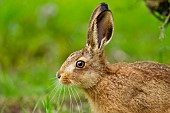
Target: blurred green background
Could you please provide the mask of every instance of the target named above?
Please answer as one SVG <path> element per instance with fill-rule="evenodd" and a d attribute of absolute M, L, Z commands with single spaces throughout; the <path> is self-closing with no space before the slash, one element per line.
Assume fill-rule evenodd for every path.
<path fill-rule="evenodd" d="M 167 27 L 165 33 L 165 38 L 161 40 L 159 38 L 161 22 L 148 12 L 149 11 L 142 0 L 94 0 L 96 1 L 88 0 L 83 1 L 73 0 L 13 0 L 15 1 L 7 0 L 0 0 L 0 113 L 29 113 L 34 112 L 41 113 L 55 111 L 55 97 L 56 99 L 58 94 L 51 90 L 56 86 L 52 85 L 53 88 L 48 88 L 54 81 L 55 74 L 64 61 L 70 53 L 85 46 L 87 32 L 89 19 L 93 10 L 99 3 L 104 2 L 108 3 L 109 7 L 113 14 L 115 31 L 111 42 L 106 47 L 106 54 L 110 62 L 114 63 L 122 61 L 132 62 L 139 61 L 153 61 L 170 64 L 170 26 Z M 83 103 L 84 111 L 88 113 L 89 109 L 88 105 L 86 101 L 78 89 Z M 67 107 L 67 100 L 65 107 L 59 111 L 62 113 L 66 113 L 70 111 L 69 104 Z M 52 98 L 48 95 L 56 95 L 52 101 L 48 101 Z"/>

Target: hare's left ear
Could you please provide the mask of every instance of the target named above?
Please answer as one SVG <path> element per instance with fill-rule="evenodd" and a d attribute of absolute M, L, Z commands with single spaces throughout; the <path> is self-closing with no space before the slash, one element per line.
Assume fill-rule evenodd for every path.
<path fill-rule="evenodd" d="M 113 21 L 112 14 L 110 10 L 108 10 L 108 8 L 107 4 L 103 3 L 101 4 L 97 7 L 93 13 L 91 18 L 90 21 L 87 40 L 86 46 L 90 49 L 97 52 L 103 50 L 104 46 L 111 40 L 112 34 L 114 28 L 113 27 Z"/>

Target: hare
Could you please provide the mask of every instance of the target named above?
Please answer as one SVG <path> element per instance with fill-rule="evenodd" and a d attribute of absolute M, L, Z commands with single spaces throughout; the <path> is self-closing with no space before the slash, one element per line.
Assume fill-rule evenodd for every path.
<path fill-rule="evenodd" d="M 60 83 L 68 86 L 72 85 L 81 88 L 85 95 L 92 109 L 92 113 L 170 113 L 170 66 L 158 63 L 152 62 L 118 63 L 114 64 L 110 64 L 105 57 L 104 52 L 104 46 L 108 44 L 111 39 L 114 28 L 112 14 L 110 10 L 108 9 L 108 5 L 102 2 L 94 11 L 91 17 L 89 25 L 87 38 L 86 47 L 78 51 L 74 52 L 68 57 L 59 70 L 56 75 L 58 78 Z"/>

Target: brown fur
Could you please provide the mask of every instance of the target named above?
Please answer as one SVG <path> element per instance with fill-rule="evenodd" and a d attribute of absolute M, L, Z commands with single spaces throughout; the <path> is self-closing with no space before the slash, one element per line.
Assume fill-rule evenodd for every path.
<path fill-rule="evenodd" d="M 63 64 L 57 74 L 60 82 L 65 85 L 74 85 L 80 87 L 84 91 L 85 95 L 89 102 L 93 113 L 170 113 L 170 67 L 166 65 L 153 62 L 146 62 L 124 63 L 111 64 L 105 59 L 104 52 L 104 47 L 110 40 L 112 35 L 113 25 L 112 13 L 108 10 L 108 6 L 103 3 L 95 9 L 90 21 L 87 42 L 86 47 L 82 49 L 71 54 Z M 77 61 L 84 61 L 85 65 L 81 68 L 77 67 L 76 64 Z"/>
<path fill-rule="evenodd" d="M 86 96 L 88 99 L 93 109 L 94 113 L 168 113 L 168 108 L 170 108 L 170 67 L 161 64 L 149 62 L 137 62 L 135 63 L 130 63 L 132 64 L 124 63 L 120 63 L 112 65 L 109 64 L 105 65 L 107 69 L 101 69 L 103 70 L 102 75 L 100 79 L 96 85 L 90 88 L 86 89 L 84 89 Z M 160 69 L 163 68 L 163 71 L 161 72 L 160 73 Z M 102 72 L 99 69 L 100 73 Z M 157 70 L 155 69 L 158 68 Z"/>

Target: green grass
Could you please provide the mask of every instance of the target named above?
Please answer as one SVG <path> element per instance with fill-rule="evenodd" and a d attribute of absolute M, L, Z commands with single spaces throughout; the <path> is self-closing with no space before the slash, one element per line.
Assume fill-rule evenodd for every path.
<path fill-rule="evenodd" d="M 5 0 L 0 0 L 0 113 L 6 113 L 10 112 L 16 113 L 20 112 L 29 113 L 54 113 L 61 106 L 61 102 L 64 94 L 63 89 L 61 92 L 56 89 L 61 89 L 60 86 L 55 85 L 55 79 L 50 79 L 55 77 L 55 74 L 64 61 L 70 53 L 85 46 L 87 32 L 89 19 L 94 8 L 100 3 L 104 1 L 109 4 L 110 10 L 112 11 L 114 19 L 114 25 L 115 29 L 112 41 L 108 45 L 106 48 L 106 53 L 109 60 L 114 63 L 121 61 L 133 62 L 138 61 L 153 61 L 170 64 L 170 26 L 167 27 L 165 33 L 165 37 L 162 41 L 159 38 L 161 22 L 151 15 L 142 0 L 136 0 L 128 1 L 98 0 L 94 1 L 88 0 L 84 1 L 68 0 L 67 1 L 61 0 L 48 0 L 50 1 L 42 0 L 23 0 L 25 1 L 17 0 L 13 1 Z M 70 112 L 70 95 L 67 87 L 65 99 L 59 112 L 62 113 L 66 113 Z M 77 89 L 83 104 L 83 109 L 85 113 L 90 113 L 90 108 L 81 91 Z M 74 106 L 74 112 L 78 112 L 76 101 L 72 93 L 72 99 Z M 78 98 L 76 92 L 74 92 L 77 100 Z M 55 86 L 58 88 L 53 90 Z"/>

